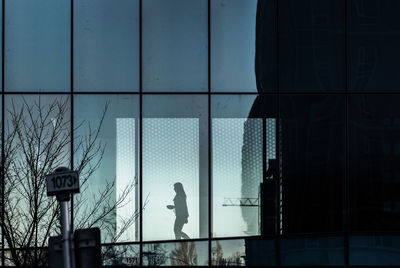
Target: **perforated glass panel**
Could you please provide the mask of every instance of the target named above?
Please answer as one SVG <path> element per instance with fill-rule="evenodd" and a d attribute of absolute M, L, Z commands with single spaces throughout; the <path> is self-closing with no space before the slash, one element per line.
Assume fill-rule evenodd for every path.
<path fill-rule="evenodd" d="M 204 237 L 208 236 L 208 210 L 207 147 L 208 149 L 206 98 L 202 96 L 187 96 L 183 95 L 175 96 L 154 96 L 144 96 L 143 141 L 143 195 L 146 199 L 143 222 L 143 234 L 144 240 L 181 239 Z"/>

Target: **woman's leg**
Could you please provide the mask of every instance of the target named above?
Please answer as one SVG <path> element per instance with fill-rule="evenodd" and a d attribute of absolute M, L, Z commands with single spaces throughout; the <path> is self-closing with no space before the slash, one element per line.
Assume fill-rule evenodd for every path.
<path fill-rule="evenodd" d="M 190 238 L 187 234 L 182 231 L 181 232 L 181 236 L 185 239 L 190 239 Z"/>
<path fill-rule="evenodd" d="M 183 234 L 182 229 L 184 224 L 184 220 L 180 217 L 176 217 L 174 225 L 174 230 L 175 236 L 178 241 L 179 238 L 180 240 L 182 236 L 183 238 L 182 232 Z"/>
<path fill-rule="evenodd" d="M 187 223 L 187 218 L 183 217 L 177 217 L 175 221 L 174 228 L 175 235 L 176 239 L 182 239 L 180 238 L 186 239 L 190 239 L 190 237 L 185 233 L 182 230 L 184 224 Z"/>

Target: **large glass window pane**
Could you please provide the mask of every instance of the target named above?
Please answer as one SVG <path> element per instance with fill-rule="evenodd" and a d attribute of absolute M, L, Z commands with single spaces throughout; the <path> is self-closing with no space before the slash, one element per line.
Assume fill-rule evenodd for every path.
<path fill-rule="evenodd" d="M 345 47 L 344 38 L 344 5 L 345 1 L 333 0 L 279 0 L 279 66 L 280 90 L 285 91 L 335 91 L 344 90 L 345 86 L 345 62 L 344 51 Z"/>
<path fill-rule="evenodd" d="M 277 83 L 278 79 L 277 68 L 277 7 L 276 5 L 277 1 L 257 1 L 256 29 L 255 52 L 255 69 L 257 89 L 258 92 L 264 92 L 273 90 L 277 90 Z"/>
<path fill-rule="evenodd" d="M 12 251 L 5 251 L 5 266 L 18 267 L 48 267 L 49 261 L 48 247 L 45 248 L 31 249 L 24 249 Z M 16 262 L 15 259 L 21 260 L 21 262 Z"/>
<path fill-rule="evenodd" d="M 276 259 L 275 240 L 270 239 L 266 239 L 262 237 L 254 237 L 250 238 L 245 238 L 246 260 L 246 266 L 276 266 Z"/>
<path fill-rule="evenodd" d="M 208 241 L 185 241 L 187 242 L 165 243 L 147 244 L 143 245 L 143 266 L 204 266 L 208 265 Z"/>
<path fill-rule="evenodd" d="M 212 91 L 236 91 L 253 92 L 257 91 L 256 86 L 254 63 L 255 57 L 255 42 L 256 20 L 257 0 L 214 0 L 210 2 L 211 6 L 211 66 L 211 84 Z"/>
<path fill-rule="evenodd" d="M 349 100 L 349 168 L 351 229 L 361 231 L 374 231 L 378 230 L 391 231 L 400 231 L 400 198 L 399 194 L 400 186 L 400 172 L 399 168 L 400 154 L 400 112 L 399 108 L 400 96 L 396 95 L 378 95 L 350 95 Z"/>
<path fill-rule="evenodd" d="M 139 251 L 139 245 L 109 245 L 105 246 L 102 246 L 102 258 L 103 266 L 137 266 L 140 264 Z"/>
<path fill-rule="evenodd" d="M 281 133 L 282 168 L 282 186 L 283 202 L 282 207 L 283 233 L 333 232 L 342 230 L 343 200 L 343 186 L 345 162 L 345 126 L 346 114 L 345 97 L 341 95 L 316 95 L 285 95 L 280 97 Z"/>
<path fill-rule="evenodd" d="M 211 258 L 211 266 L 245 266 L 247 257 L 246 255 L 245 242 L 244 240 L 218 240 L 212 241 Z"/>
<path fill-rule="evenodd" d="M 75 228 L 81 228 L 92 226 L 100 227 L 102 241 L 108 242 L 123 241 L 135 241 L 139 239 L 139 222 L 138 214 L 139 210 L 138 163 L 138 139 L 139 97 L 135 95 L 76 95 L 74 99 L 74 122 L 75 126 L 74 139 L 75 152 L 74 157 L 75 162 L 74 168 L 80 171 L 81 193 L 75 196 L 74 210 L 75 214 Z"/>
<path fill-rule="evenodd" d="M 387 235 L 383 236 L 351 236 L 349 240 L 349 265 L 376 266 L 396 266 L 400 265 L 400 256 L 399 252 L 400 248 L 400 237 L 396 236 L 391 236 Z"/>
<path fill-rule="evenodd" d="M 348 51 L 349 57 L 349 89 L 353 91 L 375 91 L 379 92 L 386 91 L 399 91 L 400 77 L 397 72 L 397 68 L 400 57 L 400 53 L 399 49 L 400 43 L 400 22 L 397 17 L 400 11 L 400 2 L 396 0 L 365 0 L 361 1 L 357 0 L 348 1 L 349 19 L 349 36 Z"/>
<path fill-rule="evenodd" d="M 213 209 L 212 220 L 213 226 L 212 231 L 214 237 L 256 235 L 260 234 L 261 209 L 259 200 L 260 184 L 263 180 L 263 168 L 268 168 L 268 159 L 276 160 L 276 96 L 236 95 L 212 96 L 212 169 Z M 263 130 L 263 126 L 267 131 L 267 126 L 271 127 L 269 132 Z M 271 192 L 275 193 L 274 188 Z M 272 212 L 272 216 L 276 213 Z"/>
<path fill-rule="evenodd" d="M 320 265 L 335 266 L 344 266 L 344 237 L 322 237 L 320 238 L 304 238 L 282 239 L 280 245 L 280 257 L 281 265 L 290 266 L 316 266 Z"/>
<path fill-rule="evenodd" d="M 13 261 L 11 254 L 11 251 L 7 250 L 5 250 L 4 253 L 4 266 L 15 266 L 15 263 L 14 265 Z"/>
<path fill-rule="evenodd" d="M 4 118 L 5 122 L 4 167 L 4 195 L 4 215 L 7 219 L 2 227 L 4 239 L 8 242 L 4 247 L 14 250 L 21 248 L 46 247 L 50 236 L 54 236 L 60 232 L 59 223 L 59 207 L 55 198 L 47 196 L 45 176 L 61 166 L 68 167 L 70 163 L 70 100 L 68 96 L 56 95 L 7 95 L 5 101 L 5 113 Z M 11 255 L 9 262 L 23 266 L 41 266 L 40 260 L 45 258 L 41 251 L 26 251 Z"/>
<path fill-rule="evenodd" d="M 78 91 L 138 91 L 139 87 L 139 0 L 120 0 L 116 2 L 111 0 L 84 0 L 75 2 L 74 9 L 74 85 L 74 89 Z"/>
<path fill-rule="evenodd" d="M 145 240 L 186 239 L 208 236 L 208 132 L 207 97 L 196 95 L 151 95 L 143 97 L 143 196 L 146 201 L 143 216 L 143 236 Z"/>
<path fill-rule="evenodd" d="M 245 266 L 247 267 L 252 266 L 274 266 L 276 263 L 275 249 L 274 240 L 270 240 L 257 238 L 246 238 L 248 239 L 232 240 L 220 240 L 212 241 L 211 258 L 211 266 Z"/>
<path fill-rule="evenodd" d="M 143 89 L 146 91 L 207 91 L 208 87 L 208 13 L 207 0 L 147 0 L 142 2 L 143 22 Z"/>
<path fill-rule="evenodd" d="M 33 1 L 17 0 L 5 0 L 5 7 L 6 14 L 5 29 L 5 90 L 10 91 L 70 91 L 70 2 L 61 0 L 37 0 Z"/>

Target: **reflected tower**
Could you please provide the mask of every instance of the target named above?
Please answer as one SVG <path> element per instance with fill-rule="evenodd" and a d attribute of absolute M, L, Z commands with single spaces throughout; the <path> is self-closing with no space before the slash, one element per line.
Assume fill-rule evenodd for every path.
<path fill-rule="evenodd" d="M 242 188 L 241 190 L 242 198 L 250 198 L 259 196 L 259 186 L 263 179 L 266 169 L 267 159 L 276 159 L 276 153 L 275 149 L 276 139 L 276 102 L 274 97 L 262 95 L 258 95 L 254 102 L 244 126 L 242 154 Z M 258 0 L 257 5 L 256 21 L 255 52 L 255 70 L 257 89 L 259 93 L 270 91 L 276 88 L 276 20 L 275 13 L 276 9 L 274 1 L 270 1 Z M 242 216 L 247 225 L 247 234 L 252 235 L 256 235 L 260 233 L 259 226 L 259 216 L 257 211 L 254 211 L 247 207 L 242 207 Z"/>

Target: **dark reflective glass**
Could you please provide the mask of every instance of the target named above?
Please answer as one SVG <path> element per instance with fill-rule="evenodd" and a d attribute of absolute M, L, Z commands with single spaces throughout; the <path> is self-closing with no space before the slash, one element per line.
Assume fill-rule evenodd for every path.
<path fill-rule="evenodd" d="M 138 266 L 140 263 L 139 249 L 140 251 L 139 245 L 109 245 L 107 246 L 102 246 L 102 256 L 103 266 Z"/>
<path fill-rule="evenodd" d="M 396 95 L 377 95 L 350 95 L 349 100 L 349 166 L 351 230 L 374 231 L 379 230 L 396 231 L 400 230 L 400 199 L 399 195 L 400 187 L 400 172 L 399 168 L 400 154 L 400 112 L 399 108 L 400 96 Z"/>
<path fill-rule="evenodd" d="M 148 266 L 203 266 L 208 265 L 208 241 L 201 241 L 197 242 L 193 241 L 188 241 L 186 242 L 167 243 L 163 243 L 147 244 L 143 245 L 143 265 Z"/>
<path fill-rule="evenodd" d="M 344 38 L 344 1 L 334 0 L 279 0 L 279 19 L 278 23 L 279 33 L 279 68 L 280 90 L 285 91 L 339 91 L 344 90 L 345 84 L 345 62 L 344 51 L 345 47 Z"/>
<path fill-rule="evenodd" d="M 255 69 L 257 89 L 258 92 L 263 92 L 277 90 L 277 26 L 276 1 L 271 1 L 259 0 L 257 3 L 256 28 L 255 53 Z"/>
<path fill-rule="evenodd" d="M 208 87 L 208 29 L 207 0 L 146 0 L 142 2 L 143 48 L 143 91 L 166 91 L 170 92 L 181 91 L 207 91 Z"/>
<path fill-rule="evenodd" d="M 259 237 L 257 238 L 249 238 L 245 239 L 246 259 L 246 266 L 275 266 L 276 264 L 275 240 L 263 239 Z"/>
<path fill-rule="evenodd" d="M 214 0 L 210 1 L 211 7 L 211 56 L 211 72 L 211 85 L 212 91 L 249 92 L 253 92 L 257 91 L 256 85 L 254 64 L 255 48 L 256 13 L 257 7 L 257 0 Z"/>
<path fill-rule="evenodd" d="M 400 237 L 396 236 L 391 236 L 387 235 L 383 236 L 372 236 L 351 236 L 349 239 L 349 246 L 350 250 L 349 255 L 349 265 L 378 266 L 400 266 Z"/>
<path fill-rule="evenodd" d="M 8 247 L 8 245 L 5 240 L 4 242 L 4 246 L 3 244 L 3 240 L 2 242 L 1 239 L 0 240 L 0 248 L 3 249 L 4 249 L 7 244 Z M 2 109 L 2 105 L 0 103 L 0 116 L 1 120 L 4 120 L 3 115 Z M 2 237 L 3 237 L 3 228 L 0 228 L 0 238 Z M 2 125 L 0 128 L 0 134 L 3 130 Z M 4 95 L 2 95 L 0 99 L 1 102 L 3 97 L 4 99 Z M 0 141 L 0 146 L 2 146 L 2 141 Z M 4 183 L 2 182 L 1 182 L 0 185 Z M 1 262 L 1 258 L 0 256 L 0 260 Z M 1 198 L 3 198 L 2 196 Z M 1 255 L 1 251 L 0 253 Z"/>
<path fill-rule="evenodd" d="M 325 265 L 330 266 L 335 266 L 344 265 L 344 237 L 327 237 L 325 238 L 304 238 L 282 239 L 280 243 L 280 257 L 281 265 L 292 266 L 297 265 L 306 267 L 309 266 Z"/>
<path fill-rule="evenodd" d="M 32 91 L 36 92 L 49 91 L 59 91 L 66 92 L 70 91 L 70 1 L 37 0 L 33 1 L 15 0 L 6 0 L 5 3 L 6 20 L 5 25 L 5 91 Z"/>
<path fill-rule="evenodd" d="M 350 90 L 355 91 L 374 91 L 378 92 L 387 91 L 399 91 L 400 77 L 398 74 L 398 63 L 400 59 L 400 23 L 398 16 L 400 9 L 400 2 L 396 0 L 353 0 L 348 1 L 349 17 L 349 25 L 348 29 L 349 33 L 348 42 L 349 68 Z"/>
<path fill-rule="evenodd" d="M 343 185 L 345 162 L 345 97 L 338 95 L 285 95 L 280 97 L 281 131 L 281 140 L 282 190 L 283 200 L 282 209 L 283 233 L 323 232 L 342 231 L 343 192 Z"/>

